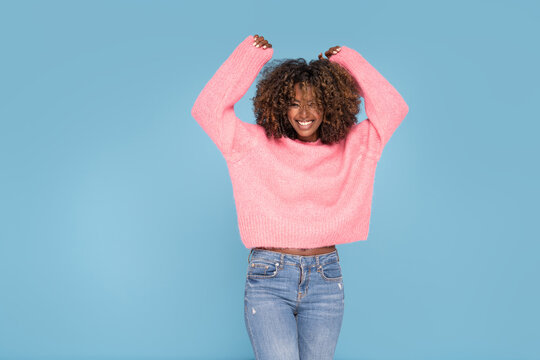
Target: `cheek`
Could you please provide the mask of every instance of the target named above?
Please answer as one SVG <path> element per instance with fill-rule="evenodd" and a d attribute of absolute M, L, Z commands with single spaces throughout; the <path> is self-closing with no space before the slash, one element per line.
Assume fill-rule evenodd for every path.
<path fill-rule="evenodd" d="M 294 117 L 295 116 L 294 111 L 290 111 L 290 110 L 287 112 L 287 116 L 290 122 L 291 120 L 291 122 L 294 120 L 292 120 Z"/>

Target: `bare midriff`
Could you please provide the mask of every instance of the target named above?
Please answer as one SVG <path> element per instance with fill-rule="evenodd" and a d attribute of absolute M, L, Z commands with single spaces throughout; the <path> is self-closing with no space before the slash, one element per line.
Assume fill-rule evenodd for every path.
<path fill-rule="evenodd" d="M 304 256 L 317 255 L 323 254 L 331 252 L 335 250 L 335 245 L 323 247 L 306 249 L 292 248 L 284 248 L 262 247 L 257 247 L 254 249 L 260 249 L 278 252 L 295 255 L 300 255 Z"/>

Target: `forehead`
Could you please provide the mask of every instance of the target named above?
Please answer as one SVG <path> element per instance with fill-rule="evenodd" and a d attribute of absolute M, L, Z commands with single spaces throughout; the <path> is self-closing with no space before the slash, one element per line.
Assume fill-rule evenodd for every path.
<path fill-rule="evenodd" d="M 303 87 L 302 87 L 300 83 L 296 83 L 294 86 L 295 92 L 295 99 L 298 100 L 303 100 L 301 99 L 310 100 L 314 98 L 313 87 L 305 83 Z"/>

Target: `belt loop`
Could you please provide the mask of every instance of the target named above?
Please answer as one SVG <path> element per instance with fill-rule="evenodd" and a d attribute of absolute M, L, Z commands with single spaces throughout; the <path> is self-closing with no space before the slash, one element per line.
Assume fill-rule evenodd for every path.
<path fill-rule="evenodd" d="M 248 265 L 250 262 L 250 256 L 251 258 L 253 251 L 253 247 L 250 251 L 250 252 L 248 256 Z"/>
<path fill-rule="evenodd" d="M 282 268 L 283 268 L 284 262 L 284 258 L 285 254 L 283 253 L 281 253 L 281 257 L 280 262 Z"/>
<path fill-rule="evenodd" d="M 339 261 L 339 255 L 337 251 L 337 247 L 335 251 L 336 251 L 336 252 L 338 263 Z"/>
<path fill-rule="evenodd" d="M 318 268 L 320 265 L 319 259 L 319 255 L 316 255 L 316 264 Z"/>

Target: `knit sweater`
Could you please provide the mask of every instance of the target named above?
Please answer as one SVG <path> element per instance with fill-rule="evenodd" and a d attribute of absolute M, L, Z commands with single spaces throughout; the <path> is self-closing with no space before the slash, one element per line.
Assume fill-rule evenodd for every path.
<path fill-rule="evenodd" d="M 244 96 L 262 68 L 272 58 L 273 48 L 262 49 L 253 46 L 254 37 L 250 35 L 241 42 L 213 76 L 199 95 L 192 109 L 192 115 L 216 145 L 226 161 L 232 185 L 236 208 L 240 237 L 246 248 L 260 247 L 313 248 L 366 240 L 368 235 L 375 170 L 383 148 L 408 112 L 408 106 L 393 86 L 356 51 L 341 45 L 341 51 L 330 57 L 330 61 L 339 64 L 349 71 L 359 84 L 368 119 L 353 125 L 345 139 L 332 145 L 322 144 L 320 138 L 315 143 L 284 137 L 278 139 L 267 138 L 263 126 L 242 121 L 235 115 L 234 105 Z"/>

